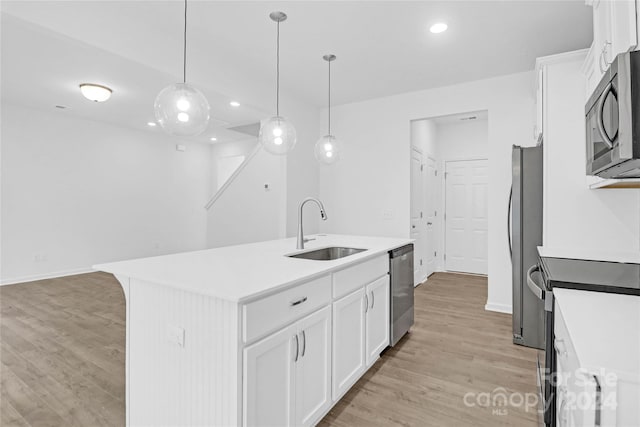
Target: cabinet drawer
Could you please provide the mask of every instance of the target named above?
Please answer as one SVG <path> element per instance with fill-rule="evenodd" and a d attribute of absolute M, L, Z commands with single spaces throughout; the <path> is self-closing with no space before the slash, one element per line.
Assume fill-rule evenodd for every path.
<path fill-rule="evenodd" d="M 331 302 L 331 280 L 329 275 L 294 287 L 256 301 L 243 305 L 243 336 L 244 342 L 249 342 L 293 321 Z"/>
<path fill-rule="evenodd" d="M 333 295 L 334 299 L 346 295 L 360 287 L 370 283 L 389 272 L 389 258 L 388 254 L 384 254 L 372 259 L 334 273 L 333 278 Z"/>

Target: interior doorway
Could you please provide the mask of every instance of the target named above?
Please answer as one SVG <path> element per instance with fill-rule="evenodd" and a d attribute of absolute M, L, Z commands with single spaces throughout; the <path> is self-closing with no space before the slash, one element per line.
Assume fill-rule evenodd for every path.
<path fill-rule="evenodd" d="M 451 271 L 487 275 L 488 229 L 487 213 L 488 177 L 488 114 L 485 110 L 411 121 L 411 202 L 410 237 L 415 239 L 414 272 L 416 285 L 425 282 L 432 273 L 439 271 Z M 452 173 L 451 188 L 447 188 L 446 172 Z M 450 220 L 445 222 L 445 212 Z M 449 212 L 453 212 L 453 218 L 449 218 Z M 447 206 L 447 200 L 452 204 Z"/>

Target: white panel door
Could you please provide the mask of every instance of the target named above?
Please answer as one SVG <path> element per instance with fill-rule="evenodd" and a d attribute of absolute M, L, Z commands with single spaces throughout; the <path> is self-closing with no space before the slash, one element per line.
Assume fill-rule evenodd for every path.
<path fill-rule="evenodd" d="M 366 314 L 366 363 L 368 367 L 375 362 L 378 358 L 383 349 L 389 345 L 389 332 L 390 325 L 389 318 L 390 312 L 389 297 L 390 293 L 389 286 L 389 275 L 385 276 L 366 286 L 366 294 L 365 303 L 367 303 Z"/>
<path fill-rule="evenodd" d="M 293 405 L 295 357 L 298 350 L 296 339 L 296 326 L 290 326 L 248 347 L 244 351 L 243 400 L 243 425 L 248 426 L 287 426 L 293 424 L 294 409 Z"/>
<path fill-rule="evenodd" d="M 305 318 L 298 322 L 298 332 L 300 351 L 298 360 L 296 364 L 295 396 L 296 404 L 296 426 L 312 426 L 331 404 L 331 341 L 330 337 L 331 307 L 325 308 Z"/>
<path fill-rule="evenodd" d="M 414 284 L 416 285 L 422 282 L 426 278 L 425 269 L 425 254 L 426 246 L 425 239 L 426 235 L 423 218 L 424 204 L 424 181 L 423 176 L 422 153 L 413 146 L 411 154 L 411 222 L 410 236 L 414 240 Z"/>
<path fill-rule="evenodd" d="M 450 161 L 446 162 L 446 172 L 445 179 L 446 183 L 445 234 L 445 270 L 480 274 L 487 274 L 487 262 L 488 242 L 487 237 L 488 223 L 487 218 L 488 206 L 487 194 L 488 174 L 487 160 Z"/>
<path fill-rule="evenodd" d="M 437 261 L 437 234 L 435 230 L 438 195 L 438 188 L 436 162 L 433 158 L 427 157 L 425 165 L 425 169 L 423 173 L 425 176 L 425 201 L 424 220 L 426 221 L 425 228 L 426 237 L 425 238 L 425 263 L 424 273 L 426 278 L 435 272 Z"/>
<path fill-rule="evenodd" d="M 338 399 L 343 393 L 347 391 L 365 369 L 365 330 L 364 301 L 365 289 L 361 288 L 333 303 L 333 324 L 332 328 L 333 334 L 332 382 L 333 398 Z"/>

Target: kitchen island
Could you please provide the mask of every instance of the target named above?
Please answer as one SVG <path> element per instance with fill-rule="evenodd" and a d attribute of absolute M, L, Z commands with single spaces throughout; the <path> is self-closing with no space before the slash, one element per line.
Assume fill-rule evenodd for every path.
<path fill-rule="evenodd" d="M 357 236 L 318 235 L 302 250 L 296 250 L 294 238 L 97 265 L 95 269 L 114 274 L 123 287 L 126 300 L 126 414 L 127 425 L 315 425 L 377 359 L 389 342 L 389 266 L 388 251 L 410 243 L 409 239 L 380 238 Z M 313 260 L 289 256 L 328 247 L 347 247 L 365 250 L 334 260 Z"/>

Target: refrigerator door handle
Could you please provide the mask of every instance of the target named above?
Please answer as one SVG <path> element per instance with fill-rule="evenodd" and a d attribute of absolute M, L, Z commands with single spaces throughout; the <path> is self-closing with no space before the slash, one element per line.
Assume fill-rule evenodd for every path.
<path fill-rule="evenodd" d="M 510 191 L 509 196 L 508 207 L 507 226 L 508 244 L 510 256 L 510 260 L 513 262 L 512 238 L 512 232 L 511 217 L 512 207 L 513 191 L 513 187 L 512 185 Z"/>
<path fill-rule="evenodd" d="M 544 300 L 544 293 L 543 289 L 538 286 L 533 280 L 532 275 L 535 272 L 539 272 L 539 266 L 536 264 L 529 268 L 526 274 L 528 288 L 536 295 L 536 297 L 541 300 Z"/>

